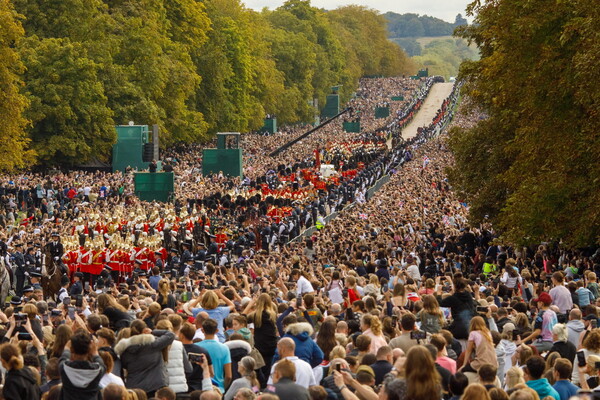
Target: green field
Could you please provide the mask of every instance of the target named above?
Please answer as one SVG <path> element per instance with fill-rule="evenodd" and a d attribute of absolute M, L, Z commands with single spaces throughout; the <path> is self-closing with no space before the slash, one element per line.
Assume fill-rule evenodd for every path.
<path fill-rule="evenodd" d="M 428 37 L 423 37 L 415 38 L 416 41 L 423 47 L 424 47 L 433 41 L 436 40 L 454 39 L 454 37 L 450 35 L 446 36 Z"/>

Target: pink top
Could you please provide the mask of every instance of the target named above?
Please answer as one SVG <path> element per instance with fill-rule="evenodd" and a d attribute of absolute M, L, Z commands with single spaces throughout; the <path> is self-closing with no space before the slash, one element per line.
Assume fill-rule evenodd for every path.
<path fill-rule="evenodd" d="M 387 345 L 387 343 L 385 339 L 382 335 L 376 335 L 370 330 L 372 329 L 367 329 L 363 334 L 370 337 L 371 339 L 371 343 L 369 351 L 371 353 L 376 354 L 379 348 L 383 346 Z"/>
<path fill-rule="evenodd" d="M 455 374 L 457 369 L 456 365 L 456 361 L 448 357 L 444 356 L 441 356 L 436 359 L 436 363 L 437 363 L 444 368 L 448 370 L 453 374 Z"/>

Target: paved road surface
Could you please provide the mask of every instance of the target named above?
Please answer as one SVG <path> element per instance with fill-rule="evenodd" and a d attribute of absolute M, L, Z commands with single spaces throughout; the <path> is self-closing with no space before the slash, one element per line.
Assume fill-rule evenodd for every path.
<path fill-rule="evenodd" d="M 402 131 L 402 136 L 405 140 L 416 136 L 418 127 L 428 126 L 430 124 L 444 100 L 449 96 L 452 90 L 453 83 L 437 83 L 432 86 L 429 94 L 425 100 L 425 102 L 415 117 Z"/>

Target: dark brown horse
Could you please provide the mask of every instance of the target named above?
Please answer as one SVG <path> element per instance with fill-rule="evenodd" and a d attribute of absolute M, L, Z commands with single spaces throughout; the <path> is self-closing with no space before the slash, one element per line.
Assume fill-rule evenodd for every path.
<path fill-rule="evenodd" d="M 56 300 L 56 296 L 61 287 L 61 279 L 62 273 L 61 269 L 60 260 L 55 261 L 50 254 L 49 248 L 45 248 L 44 257 L 43 259 L 45 270 L 42 277 L 42 282 L 41 282 L 45 299 L 52 298 L 50 299 Z"/>

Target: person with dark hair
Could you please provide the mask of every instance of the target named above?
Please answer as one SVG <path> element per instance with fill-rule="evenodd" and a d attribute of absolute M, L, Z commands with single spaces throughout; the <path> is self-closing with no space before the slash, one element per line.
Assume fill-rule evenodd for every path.
<path fill-rule="evenodd" d="M 72 336 L 70 341 L 65 348 L 59 362 L 62 385 L 61 396 L 62 399 L 85 400 L 89 399 L 94 400 L 98 398 L 100 394 L 100 382 L 106 370 L 105 364 L 99 355 L 95 339 L 86 331 L 80 329 Z"/>
<path fill-rule="evenodd" d="M 36 399 L 40 399 L 40 389 L 33 373 L 29 367 L 24 367 L 22 358 L 18 347 L 12 344 L 6 344 L 0 346 L 0 357 L 2 366 L 6 371 L 2 393 L 4 399 L 9 400 Z"/>
<path fill-rule="evenodd" d="M 489 364 L 483 364 L 477 372 L 478 377 L 480 382 L 488 391 L 496 386 L 495 384 L 497 372 L 498 368 L 496 366 Z"/>
<path fill-rule="evenodd" d="M 230 351 L 228 347 L 217 340 L 215 340 L 219 327 L 216 320 L 209 318 L 202 323 L 202 330 L 206 338 L 201 342 L 204 349 L 210 354 L 210 358 L 213 364 L 214 370 L 214 380 L 222 392 L 224 392 L 225 387 L 228 387 L 232 379 L 232 363 Z"/>
<path fill-rule="evenodd" d="M 459 278 L 454 281 L 453 288 L 453 292 L 449 297 L 442 298 L 443 290 L 443 285 L 439 284 L 440 277 L 438 277 L 438 288 L 437 299 L 440 306 L 450 308 L 453 321 L 449 328 L 455 338 L 460 340 L 464 340 L 468 339 L 469 333 L 469 325 L 471 320 L 476 314 L 476 306 L 475 301 L 469 290 L 469 286 L 464 278 Z M 475 289 L 476 300 L 479 295 L 479 291 Z M 476 289 L 479 287 L 475 286 Z"/>
<path fill-rule="evenodd" d="M 525 375 L 527 380 L 526 385 L 537 392 L 540 398 L 543 399 L 547 396 L 550 396 L 556 400 L 561 400 L 559 393 L 551 386 L 547 379 L 542 377 L 545 371 L 546 362 L 541 356 L 533 356 L 526 362 Z"/>
<path fill-rule="evenodd" d="M 469 385 L 469 381 L 466 375 L 461 372 L 458 372 L 450 377 L 449 384 L 449 391 L 452 396 L 449 400 L 459 400 L 463 394 L 465 389 Z"/>
<path fill-rule="evenodd" d="M 44 385 L 40 387 L 42 394 L 48 392 L 52 387 L 57 385 L 61 383 L 60 377 L 59 362 L 59 358 L 53 357 L 55 358 L 50 358 L 46 364 L 45 373 L 46 373 L 47 381 Z"/>
<path fill-rule="evenodd" d="M 200 345 L 193 342 L 194 336 L 196 332 L 195 327 L 186 321 L 179 330 L 179 339 L 182 343 L 187 353 L 200 354 L 204 355 L 206 361 L 206 365 L 208 365 L 210 370 L 212 370 L 212 362 L 209 353 L 202 347 Z M 188 385 L 191 390 L 201 390 L 203 386 L 204 373 L 202 363 L 197 361 L 192 363 L 193 369 L 191 373 L 186 373 L 186 378 Z M 209 376 L 211 374 L 209 370 Z"/>
<path fill-rule="evenodd" d="M 571 376 L 573 367 L 571 362 L 565 358 L 558 358 L 555 363 L 553 370 L 553 374 L 555 382 L 553 388 L 559 393 L 561 400 L 568 400 L 578 392 L 579 388 L 570 381 Z"/>

